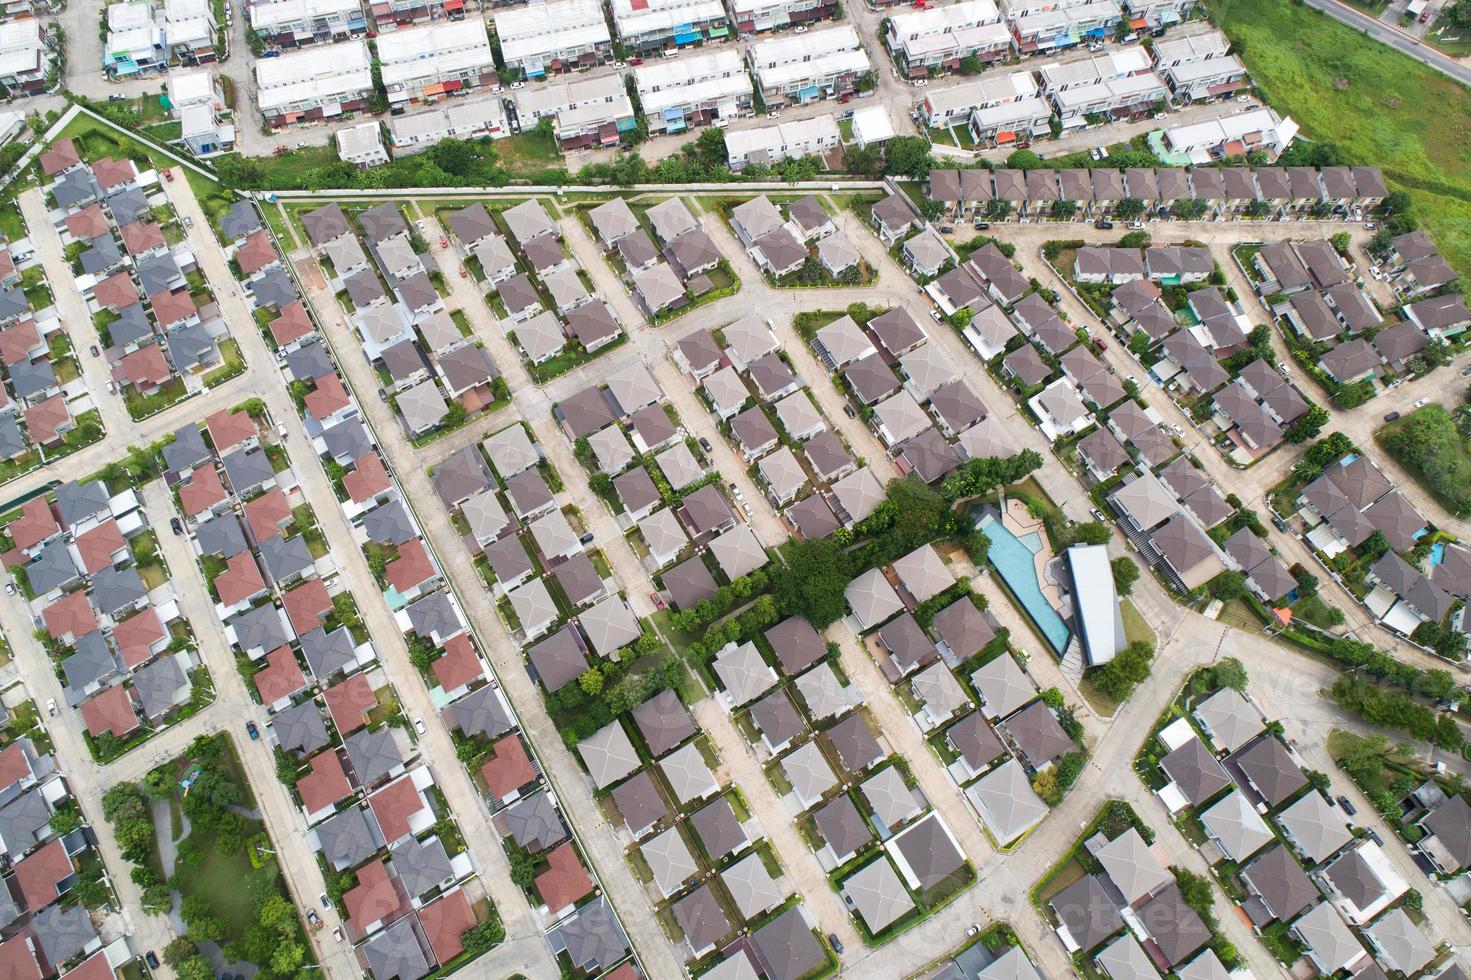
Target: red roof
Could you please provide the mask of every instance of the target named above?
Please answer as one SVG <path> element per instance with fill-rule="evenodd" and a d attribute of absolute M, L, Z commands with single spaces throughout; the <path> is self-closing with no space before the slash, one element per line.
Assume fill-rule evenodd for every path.
<path fill-rule="evenodd" d="M 23 416 L 30 436 L 33 441 L 43 445 L 52 443 L 60 436 L 62 427 L 72 420 L 62 395 L 57 394 L 27 409 Z"/>
<path fill-rule="evenodd" d="M 244 516 L 257 543 L 282 534 L 282 524 L 289 522 L 292 517 L 292 510 L 284 492 L 278 487 L 273 487 L 262 495 L 248 502 L 244 507 Z"/>
<path fill-rule="evenodd" d="M 56 838 L 17 863 L 13 873 L 28 909 L 38 910 L 55 901 L 59 896 L 57 885 L 75 873 L 75 869 L 60 838 Z"/>
<path fill-rule="evenodd" d="M 95 528 L 75 538 L 75 542 L 85 570 L 91 575 L 114 564 L 113 555 L 127 546 L 116 521 L 110 519 Z"/>
<path fill-rule="evenodd" d="M 173 373 L 160 344 L 149 344 L 122 357 L 114 368 L 114 376 L 125 384 L 131 384 L 140 389 L 151 388 L 169 382 Z"/>
<path fill-rule="evenodd" d="M 120 652 L 126 666 L 130 669 L 137 667 L 151 658 L 153 645 L 166 635 L 164 627 L 155 609 L 151 606 L 116 625 L 113 632 L 113 640 Z"/>
<path fill-rule="evenodd" d="M 244 410 L 221 410 L 206 416 L 205 423 L 208 433 L 216 451 L 222 455 L 235 446 L 251 438 L 258 438 L 259 431 L 253 419 Z"/>
<path fill-rule="evenodd" d="M 308 813 L 314 813 L 335 804 L 349 795 L 351 789 L 340 758 L 334 749 L 328 749 L 312 757 L 309 762 L 312 771 L 298 780 L 297 788 Z"/>
<path fill-rule="evenodd" d="M 385 839 L 390 845 L 411 832 L 410 819 L 426 807 L 414 784 L 412 776 L 406 775 L 368 796 L 368 801 Z"/>
<path fill-rule="evenodd" d="M 139 727 L 130 690 L 119 684 L 108 688 L 81 705 L 82 714 L 89 733 L 95 737 L 105 732 L 109 732 L 118 737 L 124 737 Z"/>
<path fill-rule="evenodd" d="M 180 289 L 176 291 L 160 291 L 149 296 L 148 300 L 157 321 L 160 325 L 166 327 L 189 318 L 197 313 L 197 308 L 191 295 L 187 289 Z"/>
<path fill-rule="evenodd" d="M 311 579 L 283 595 L 282 600 L 289 619 L 297 635 L 301 636 L 322 624 L 321 619 L 332 610 L 332 600 L 320 579 Z"/>
<path fill-rule="evenodd" d="M 247 550 L 239 553 L 227 561 L 225 570 L 218 575 L 213 584 L 221 602 L 228 607 L 247 601 L 264 591 L 266 586 L 258 565 L 253 553 Z"/>
<path fill-rule="evenodd" d="M 343 477 L 344 487 L 354 502 L 361 503 L 389 489 L 389 478 L 380 458 L 375 452 L 369 452 L 358 458 L 355 463 L 355 469 Z"/>
<path fill-rule="evenodd" d="M 401 545 L 398 550 L 398 557 L 386 564 L 385 575 L 392 587 L 401 593 L 406 593 L 434 576 L 435 570 L 421 539 L 416 538 Z"/>
<path fill-rule="evenodd" d="M 302 300 L 295 300 L 281 308 L 280 315 L 269 323 L 272 336 L 278 346 L 286 346 L 311 333 L 314 328 Z"/>
<path fill-rule="evenodd" d="M 461 633 L 445 644 L 443 655 L 432 663 L 432 669 L 442 688 L 446 691 L 452 691 L 483 676 L 483 667 L 467 634 Z"/>
<path fill-rule="evenodd" d="M 136 167 L 131 160 L 106 157 L 95 161 L 92 165 L 92 171 L 100 186 L 104 191 L 136 179 L 138 175 Z"/>
<path fill-rule="evenodd" d="M 339 376 L 334 373 L 315 379 L 316 389 L 305 396 L 305 406 L 308 412 L 319 421 L 328 418 L 335 412 L 347 406 L 350 402 L 346 391 Z"/>
<path fill-rule="evenodd" d="M 93 295 L 100 306 L 118 311 L 139 301 L 139 294 L 128 273 L 125 271 L 114 274 L 93 287 Z"/>
<path fill-rule="evenodd" d="M 64 980 L 116 980 L 116 973 L 108 963 L 105 951 L 100 951 L 64 975 Z"/>
<path fill-rule="evenodd" d="M 460 938 L 462 933 L 476 925 L 475 916 L 463 889 L 457 889 L 438 900 L 420 909 L 418 914 L 423 931 L 439 964 L 446 964 L 464 950 Z"/>
<path fill-rule="evenodd" d="M 84 591 L 77 591 L 69 594 L 44 609 L 42 615 L 48 630 L 53 638 L 60 639 L 68 635 L 79 639 L 97 628 L 98 622 Z"/>
<path fill-rule="evenodd" d="M 7 529 L 16 547 L 23 549 L 29 549 L 57 533 L 61 530 L 46 498 L 42 495 L 31 499 L 22 505 L 20 515 L 8 525 Z"/>
<path fill-rule="evenodd" d="M 23 931 L 0 944 L 0 975 L 9 980 L 41 980 L 41 973 L 34 956 L 27 945 L 27 933 Z"/>
<path fill-rule="evenodd" d="M 360 868 L 357 873 L 358 885 L 343 896 L 351 924 L 360 931 L 375 922 L 390 918 L 400 905 L 400 898 L 387 871 L 384 861 L 380 859 Z"/>
<path fill-rule="evenodd" d="M 30 763 L 19 741 L 11 743 L 4 748 L 0 750 L 0 789 L 6 789 L 23 779 L 32 774 Z"/>
<path fill-rule="evenodd" d="M 30 359 L 32 350 L 40 345 L 40 335 L 34 320 L 26 319 L 5 330 L 0 330 L 0 358 L 8 367 Z"/>
<path fill-rule="evenodd" d="M 641 976 L 629 962 L 625 961 L 612 971 L 604 975 L 600 980 L 641 980 Z"/>
<path fill-rule="evenodd" d="M 322 692 L 333 721 L 340 734 L 344 736 L 366 725 L 365 713 L 377 705 L 376 695 L 365 675 L 360 673 L 352 675 Z"/>
<path fill-rule="evenodd" d="M 268 234 L 263 228 L 249 235 L 235 253 L 234 257 L 243 275 L 247 276 L 279 260 L 279 256 Z"/>
<path fill-rule="evenodd" d="M 513 733 L 504 736 L 493 745 L 494 755 L 481 765 L 480 774 L 490 793 L 497 798 L 504 797 L 533 781 L 536 775 L 519 735 Z"/>
<path fill-rule="evenodd" d="M 39 158 L 43 173 L 47 176 L 51 176 L 81 164 L 81 158 L 71 138 L 55 141 L 47 150 L 40 154 Z"/>
<path fill-rule="evenodd" d="M 135 256 L 167 245 L 160 226 L 157 222 L 134 222 L 120 228 L 120 233 L 124 246 L 130 255 Z"/>
<path fill-rule="evenodd" d="M 67 230 L 75 239 L 88 240 L 107 234 L 110 230 L 110 224 L 100 205 L 94 203 L 79 211 L 69 213 L 64 220 Z"/>
<path fill-rule="evenodd" d="M 205 467 L 194 470 L 188 482 L 180 485 L 178 489 L 180 501 L 186 516 L 193 517 L 226 499 L 227 495 L 218 472 L 212 467 Z"/>
<path fill-rule="evenodd" d="M 306 685 L 306 681 L 295 655 L 289 645 L 283 645 L 266 656 L 267 666 L 256 672 L 252 678 L 263 704 L 270 705 L 303 689 Z"/>
<path fill-rule="evenodd" d="M 574 903 L 592 892 L 592 883 L 571 842 L 565 842 L 546 856 L 550 867 L 535 878 L 536 890 L 552 913 Z"/>

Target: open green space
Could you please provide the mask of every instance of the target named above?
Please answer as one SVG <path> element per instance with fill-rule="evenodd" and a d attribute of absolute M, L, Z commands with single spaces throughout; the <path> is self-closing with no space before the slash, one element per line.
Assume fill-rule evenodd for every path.
<path fill-rule="evenodd" d="M 1297 120 L 1307 137 L 1336 145 L 1344 163 L 1380 166 L 1391 189 L 1411 191 L 1413 216 L 1434 238 L 1449 262 L 1464 275 L 1471 272 L 1471 103 L 1463 86 L 1388 46 L 1303 5 L 1272 0 L 1215 0 L 1207 5 L 1247 66 L 1254 82 L 1277 112 Z"/>
<path fill-rule="evenodd" d="M 1471 510 L 1471 441 L 1463 435 L 1456 416 L 1437 403 L 1431 403 L 1383 426 L 1376 434 L 1376 440 L 1391 454 L 1434 496 L 1453 514 L 1460 516 Z"/>

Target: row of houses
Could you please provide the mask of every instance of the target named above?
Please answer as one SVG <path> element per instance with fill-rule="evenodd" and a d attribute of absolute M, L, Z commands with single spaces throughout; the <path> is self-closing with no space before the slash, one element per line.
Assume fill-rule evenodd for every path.
<path fill-rule="evenodd" d="M 0 23 L 0 84 L 11 97 L 43 94 L 52 83 L 61 54 L 61 39 L 58 32 L 48 29 L 38 17 L 12 17 Z"/>
<path fill-rule="evenodd" d="M 460 0 L 383 0 L 367 5 L 358 0 L 256 0 L 245 7 L 251 29 L 269 46 L 283 50 L 362 36 L 371 30 L 380 35 L 437 21 L 456 21 L 464 18 L 464 6 Z"/>
<path fill-rule="evenodd" d="M 116 80 L 135 78 L 169 71 L 172 66 L 188 67 L 218 61 L 217 45 L 223 44 L 213 5 L 207 0 L 164 0 L 158 7 L 150 0 L 124 0 L 106 6 L 102 67 L 109 78 Z"/>
<path fill-rule="evenodd" d="M 1125 199 L 1138 201 L 1151 211 L 1194 200 L 1207 202 L 1207 213 L 1227 217 L 1259 213 L 1265 204 L 1267 217 L 1304 214 L 1326 204 L 1337 217 L 1381 205 L 1389 192 L 1378 169 L 1363 167 L 1256 167 L 1196 167 L 1188 168 L 1011 169 L 931 170 L 926 187 L 928 199 L 945 204 L 956 218 L 993 213 L 1002 202 L 1007 213 L 1020 217 L 1039 212 L 1045 216 L 1055 201 L 1072 201 L 1078 205 L 1076 216 L 1108 215 Z"/>
<path fill-rule="evenodd" d="M 36 718 L 41 714 L 22 686 L 16 684 L 5 691 L 7 732 L 0 740 L 0 861 L 7 873 L 0 876 L 0 971 L 14 980 L 46 980 L 62 973 L 84 980 L 110 980 L 136 956 L 125 935 L 106 941 L 97 927 L 120 905 L 109 881 L 108 872 L 95 845 L 96 838 L 50 748 L 49 733 L 35 721 L 23 725 L 25 715 Z M 85 902 L 79 900 L 84 883 L 101 883 L 104 903 L 89 895 Z M 71 828 L 59 833 L 53 824 L 67 826 Z"/>
<path fill-rule="evenodd" d="M 585 212 L 615 271 L 620 272 L 641 312 L 651 321 L 659 321 L 688 307 L 695 298 L 714 289 L 711 274 L 723 260 L 720 251 L 679 198 L 671 198 L 650 207 L 639 206 L 648 223 L 647 229 L 637 213 L 621 198 L 616 198 Z"/>

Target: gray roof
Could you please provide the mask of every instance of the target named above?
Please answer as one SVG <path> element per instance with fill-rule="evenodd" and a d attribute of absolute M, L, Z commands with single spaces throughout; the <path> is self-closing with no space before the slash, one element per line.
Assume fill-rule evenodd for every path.
<path fill-rule="evenodd" d="M 937 814 L 932 813 L 919 820 L 900 835 L 895 845 L 917 879 L 922 890 L 933 888 L 965 865 L 966 861 Z"/>
<path fill-rule="evenodd" d="M 57 538 L 44 545 L 29 564 L 25 566 L 30 584 L 37 595 L 45 594 L 78 578 L 79 572 L 64 540 Z"/>
<path fill-rule="evenodd" d="M 751 719 L 770 745 L 780 747 L 801 734 L 806 726 L 785 691 L 778 689 L 757 700 L 750 708 Z"/>
<path fill-rule="evenodd" d="M 360 418 L 353 416 L 338 423 L 322 433 L 327 454 L 334 460 L 343 465 L 353 461 L 372 451 L 373 445 L 370 437 Z"/>
<path fill-rule="evenodd" d="M 284 267 L 274 266 L 249 282 L 248 286 L 258 306 L 279 308 L 286 305 L 297 298 L 298 294 L 293 279 Z"/>
<path fill-rule="evenodd" d="M 178 280 L 182 272 L 172 254 L 167 252 L 155 252 L 141 257 L 135 261 L 135 270 L 145 295 L 151 296 L 170 289 L 171 284 Z"/>
<path fill-rule="evenodd" d="M 197 425 L 191 424 L 180 428 L 173 433 L 173 440 L 161 450 L 168 470 L 178 471 L 196 466 L 210 459 L 210 451 Z"/>
<path fill-rule="evenodd" d="M 796 906 L 788 909 L 753 933 L 751 940 L 770 980 L 793 980 L 806 975 L 826 961 L 827 953 L 813 934 L 813 930 Z"/>
<path fill-rule="evenodd" d="M 659 791 L 651 770 L 642 770 L 615 787 L 610 794 L 627 830 L 636 837 L 669 815 L 669 807 Z"/>
<path fill-rule="evenodd" d="M 110 615 L 144 597 L 147 591 L 136 568 L 131 566 L 125 568 L 107 567 L 92 576 L 92 600 L 100 612 Z"/>
<path fill-rule="evenodd" d="M 673 911 L 691 951 L 709 950 L 720 940 L 731 932 L 732 926 L 709 884 L 705 882 L 673 904 Z"/>
<path fill-rule="evenodd" d="M 662 756 L 696 733 L 696 729 L 687 711 L 676 693 L 671 688 L 660 692 L 633 709 L 632 718 L 654 757 Z"/>
<path fill-rule="evenodd" d="M 369 969 L 377 980 L 419 980 L 431 971 L 431 966 L 414 928 L 417 919 L 412 916 L 406 916 L 386 928 L 360 947 Z"/>
<path fill-rule="evenodd" d="M 314 701 L 307 700 L 279 712 L 269 724 L 282 748 L 287 751 L 307 755 L 329 744 L 329 740 L 320 710 Z"/>
<path fill-rule="evenodd" d="M 301 215 L 300 219 L 310 241 L 316 245 L 320 245 L 349 231 L 348 219 L 339 204 L 333 203 Z"/>
<path fill-rule="evenodd" d="M 1344 923 L 1339 913 L 1330 902 L 1323 901 L 1293 923 L 1292 928 L 1310 949 L 1317 964 L 1321 970 L 1330 974 L 1335 973 L 1360 956 L 1364 951 L 1362 945 Z"/>
<path fill-rule="evenodd" d="M 662 580 L 676 607 L 681 610 L 691 608 L 703 599 L 713 597 L 717 587 L 711 574 L 699 556 L 696 555 L 662 573 Z"/>
<path fill-rule="evenodd" d="M 867 822 L 858 811 L 849 794 L 840 794 L 814 812 L 814 819 L 823 839 L 838 859 L 855 852 L 872 840 L 872 832 Z"/>
<path fill-rule="evenodd" d="M 261 448 L 249 449 L 242 449 L 234 451 L 223 458 L 222 463 L 227 477 L 236 494 L 241 495 L 247 494 L 250 490 L 275 478 L 275 473 L 269 458 Z"/>
<path fill-rule="evenodd" d="M 549 692 L 555 692 L 578 678 L 588 669 L 585 646 L 574 625 L 568 622 L 555 632 L 526 650 L 526 654 L 540 679 Z"/>
<path fill-rule="evenodd" d="M 980 771 L 1005 754 L 1005 748 L 979 711 L 974 711 L 967 714 L 944 731 L 952 746 L 973 770 Z"/>
<path fill-rule="evenodd" d="M 792 616 L 765 631 L 764 636 L 780 662 L 785 673 L 793 677 L 826 655 L 827 649 L 825 643 L 810 622 L 800 616 Z"/>
<path fill-rule="evenodd" d="M 723 795 L 689 816 L 688 820 L 704 849 L 711 859 L 718 862 L 747 843 L 749 838 L 736 818 L 728 800 Z"/>
<path fill-rule="evenodd" d="M 356 662 L 351 636 L 344 626 L 329 633 L 321 626 L 300 637 L 300 644 L 313 674 L 318 680 L 323 680 Z"/>
<path fill-rule="evenodd" d="M 40 789 L 36 788 L 23 794 L 0 809 L 0 840 L 6 852 L 15 855 L 23 854 L 37 841 L 38 837 L 48 826 L 52 814 Z"/>
<path fill-rule="evenodd" d="M 855 713 L 847 716 L 826 730 L 826 735 L 842 766 L 853 774 L 862 773 L 885 757 L 884 751 L 861 714 Z"/>
<path fill-rule="evenodd" d="M 55 386 L 57 382 L 53 367 L 49 359 L 34 362 L 21 361 L 9 367 L 9 371 L 12 388 L 18 398 L 28 399 Z"/>
<path fill-rule="evenodd" d="M 401 545 L 419 536 L 402 501 L 396 496 L 391 499 L 364 513 L 361 519 L 364 530 L 371 541 L 381 544 Z"/>
<path fill-rule="evenodd" d="M 1320 897 L 1318 889 L 1284 845 L 1278 844 L 1265 851 L 1241 869 L 1240 876 L 1250 889 L 1263 903 L 1272 917 L 1288 923 Z"/>
<path fill-rule="evenodd" d="M 410 895 L 417 898 L 452 876 L 453 872 L 443 844 L 436 836 L 423 843 L 410 837 L 391 849 L 390 853 L 396 873 Z"/>
<path fill-rule="evenodd" d="M 427 638 L 437 633 L 441 639 L 448 639 L 462 630 L 463 626 L 456 611 L 445 592 L 439 591 L 420 598 L 406 608 L 414 633 Z"/>
<path fill-rule="evenodd" d="M 556 409 L 574 439 L 587 436 L 613 421 L 614 414 L 601 388 L 593 384 L 562 400 L 557 404 Z"/>
<path fill-rule="evenodd" d="M 592 975 L 612 965 L 625 956 L 628 949 L 627 939 L 603 896 L 580 907 L 557 927 L 557 932 L 573 965 Z"/>
<path fill-rule="evenodd" d="M 374 855 L 383 845 L 382 836 L 367 807 L 354 806 L 335 814 L 318 825 L 315 830 L 324 855 L 334 868 L 341 869 L 355 867 Z"/>
<path fill-rule="evenodd" d="M 545 792 L 538 792 L 519 800 L 497 815 L 497 819 L 503 820 L 510 835 L 520 846 L 534 853 L 540 853 L 568 838 L 568 831 L 549 794 Z"/>
<path fill-rule="evenodd" d="M 80 691 L 117 671 L 117 665 L 101 631 L 95 630 L 76 640 L 75 652 L 61 663 L 69 688 Z"/>
<path fill-rule="evenodd" d="M 273 581 L 278 583 L 286 581 L 312 567 L 313 562 L 303 536 L 299 535 L 290 539 L 277 535 L 258 543 L 258 550 L 267 571 Z"/>
<path fill-rule="evenodd" d="M 349 736 L 344 742 L 344 748 L 360 784 L 370 786 L 403 764 L 405 759 L 390 727 L 385 727 L 374 730 L 362 729 Z"/>
<path fill-rule="evenodd" d="M 1240 862 L 1276 839 L 1252 805 L 1240 791 L 1235 789 L 1199 815 L 1203 825 L 1229 860 Z"/>
<path fill-rule="evenodd" d="M 1109 977 L 1131 980 L 1145 980 L 1161 976 L 1148 956 L 1131 933 L 1126 933 L 1102 950 L 1097 957 L 1098 965 L 1104 969 Z"/>
<path fill-rule="evenodd" d="M 1233 758 L 1236 764 L 1270 806 L 1274 807 L 1282 803 L 1307 784 L 1306 776 L 1288 754 L 1286 749 L 1278 739 L 1271 735 L 1258 740 Z"/>
<path fill-rule="evenodd" d="M 286 364 L 288 372 L 294 380 L 309 381 L 336 372 L 325 345 L 320 343 L 310 343 L 286 355 Z"/>
<path fill-rule="evenodd" d="M 100 186 L 90 171 L 84 168 L 69 171 L 61 176 L 51 189 L 57 204 L 64 209 L 89 202 L 101 196 Z"/>
<path fill-rule="evenodd" d="M 27 446 L 27 442 L 14 415 L 0 416 L 0 458 L 11 458 L 24 452 Z"/>
<path fill-rule="evenodd" d="M 1211 752 L 1196 737 L 1189 740 L 1162 758 L 1159 763 L 1192 806 L 1198 806 L 1232 784 L 1229 777 Z"/>
<path fill-rule="evenodd" d="M 190 685 L 175 656 L 170 655 L 156 658 L 133 673 L 134 689 L 142 705 L 145 715 L 150 719 L 158 717 L 179 703 L 181 693 Z"/>
<path fill-rule="evenodd" d="M 435 467 L 433 478 L 437 489 L 446 506 L 452 507 L 492 485 L 492 477 L 478 446 L 471 445 L 458 450 Z"/>
<path fill-rule="evenodd" d="M 494 685 L 486 685 L 471 691 L 453 703 L 446 709 L 453 727 L 470 736 L 481 735 L 494 739 L 514 728 L 515 724 L 508 714 Z"/>
<path fill-rule="evenodd" d="M 1039 822 L 1048 812 L 1047 806 L 1036 796 L 1022 767 L 1015 759 L 1009 759 L 980 778 L 965 791 L 965 795 L 972 801 L 986 826 L 1001 845 L 1007 845 Z"/>
<path fill-rule="evenodd" d="M 1436 948 L 1414 924 L 1402 909 L 1396 908 L 1386 914 L 1366 930 L 1367 935 L 1379 950 L 1384 965 L 1407 976 L 1413 976 L 1435 959 Z"/>
<path fill-rule="evenodd" d="M 92 240 L 91 246 L 82 253 L 79 259 L 84 273 L 94 275 L 106 272 L 120 263 L 122 258 L 121 252 L 112 236 L 109 234 Z"/>
<path fill-rule="evenodd" d="M 910 912 L 915 906 L 889 859 L 881 853 L 878 857 L 847 878 L 842 884 L 842 895 L 871 933 L 879 933 Z"/>
<path fill-rule="evenodd" d="M 616 719 L 577 744 L 577 750 L 595 783 L 600 788 L 608 786 L 636 770 L 640 764 L 637 754 L 621 724 Z"/>
<path fill-rule="evenodd" d="M 123 190 L 111 196 L 107 203 L 116 223 L 120 226 L 130 224 L 151 208 L 147 196 L 141 188 L 134 187 Z"/>
<path fill-rule="evenodd" d="M 497 540 L 485 547 L 483 552 L 497 580 L 502 582 L 511 581 L 533 570 L 534 566 L 520 535 L 508 535 Z"/>
<path fill-rule="evenodd" d="M 1263 730 L 1265 724 L 1259 712 L 1247 701 L 1241 693 L 1232 688 L 1222 688 L 1198 704 L 1193 710 L 1194 715 L 1208 731 L 1213 741 L 1225 750 L 1234 752 L 1243 746 Z"/>
<path fill-rule="evenodd" d="M 354 308 L 361 309 L 386 296 L 386 292 L 374 271 L 370 268 L 364 268 L 344 279 L 344 284 Z"/>
<path fill-rule="evenodd" d="M 36 914 L 29 925 L 46 961 L 54 968 L 84 951 L 89 944 L 97 940 L 98 936 L 87 909 L 80 903 L 67 907 L 57 903 L 45 907 Z"/>
<path fill-rule="evenodd" d="M 242 200 L 234 202 L 219 220 L 220 230 L 224 239 L 228 241 L 237 241 L 262 227 L 253 203 Z"/>
<path fill-rule="evenodd" d="M 496 225 L 482 203 L 477 203 L 460 210 L 447 212 L 445 218 L 456 238 L 467 245 L 473 244 L 486 236 L 496 233 Z"/>
<path fill-rule="evenodd" d="M 402 214 L 398 205 L 394 203 L 383 203 L 360 212 L 357 217 L 365 238 L 371 243 L 375 244 L 395 235 L 408 233 L 410 229 Z"/>

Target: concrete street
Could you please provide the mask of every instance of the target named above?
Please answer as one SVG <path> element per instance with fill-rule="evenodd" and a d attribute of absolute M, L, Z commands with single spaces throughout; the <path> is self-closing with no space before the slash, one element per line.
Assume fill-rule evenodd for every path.
<path fill-rule="evenodd" d="M 1462 61 L 1451 58 L 1424 43 L 1417 37 L 1400 29 L 1397 24 L 1388 24 L 1365 13 L 1341 0 L 1306 0 L 1309 5 L 1387 45 L 1464 84 L 1471 85 L 1471 69 Z"/>

